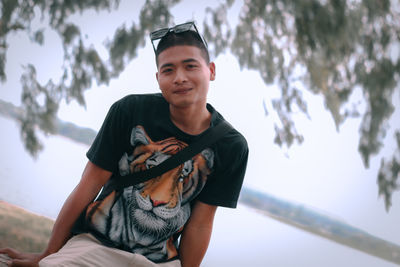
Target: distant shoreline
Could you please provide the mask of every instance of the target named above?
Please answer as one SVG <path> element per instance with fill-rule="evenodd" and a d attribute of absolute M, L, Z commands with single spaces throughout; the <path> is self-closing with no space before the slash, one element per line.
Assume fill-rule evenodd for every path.
<path fill-rule="evenodd" d="M 33 216 L 42 217 L 49 220 L 54 221 L 51 217 L 44 215 L 38 213 L 27 209 L 21 206 L 14 204 L 8 202 L 3 200 L 0 200 L 0 206 L 4 206 L 3 205 L 7 207 L 7 206 L 12 210 L 21 210 L 21 212 L 26 212 L 24 213 L 30 214 Z"/>

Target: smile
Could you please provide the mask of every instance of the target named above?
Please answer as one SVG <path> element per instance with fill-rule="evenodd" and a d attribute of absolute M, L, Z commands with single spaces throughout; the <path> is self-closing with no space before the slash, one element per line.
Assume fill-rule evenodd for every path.
<path fill-rule="evenodd" d="M 176 94 L 185 94 L 193 89 L 191 88 L 180 88 L 182 89 L 178 89 L 173 92 Z"/>

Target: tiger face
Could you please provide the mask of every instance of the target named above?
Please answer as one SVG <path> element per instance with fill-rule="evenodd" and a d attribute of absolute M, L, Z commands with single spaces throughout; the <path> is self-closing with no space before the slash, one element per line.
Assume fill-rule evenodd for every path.
<path fill-rule="evenodd" d="M 132 252 L 140 253 L 152 260 L 167 259 L 178 254 L 170 239 L 172 235 L 180 231 L 190 216 L 190 201 L 196 197 L 204 186 L 213 166 L 214 154 L 211 149 L 205 149 L 196 156 L 175 168 L 159 176 L 142 183 L 125 188 L 118 199 L 114 193 L 104 200 L 99 207 L 104 207 L 101 211 L 93 212 L 92 221 L 97 229 L 102 229 L 105 235 L 117 242 L 121 242 L 125 245 L 127 244 Z M 124 154 L 119 163 L 120 175 L 125 175 L 130 173 L 152 168 L 182 150 L 187 144 L 174 138 L 153 142 L 141 126 L 137 126 L 132 131 L 130 141 L 134 148 L 131 155 Z M 114 204 L 105 204 L 112 201 Z"/>

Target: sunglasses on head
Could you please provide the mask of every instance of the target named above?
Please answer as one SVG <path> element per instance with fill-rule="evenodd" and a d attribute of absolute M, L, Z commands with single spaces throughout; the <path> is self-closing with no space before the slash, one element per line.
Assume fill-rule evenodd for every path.
<path fill-rule="evenodd" d="M 206 48 L 207 44 L 205 40 L 200 34 L 194 22 L 192 20 L 191 22 L 187 22 L 182 24 L 176 25 L 172 27 L 168 28 L 164 28 L 154 31 L 150 33 L 150 37 L 153 47 L 155 54 L 157 45 L 155 45 L 155 41 L 159 40 L 166 36 L 169 32 L 173 32 L 177 34 L 189 31 L 190 31 L 193 26 L 194 30 L 200 38 Z"/>

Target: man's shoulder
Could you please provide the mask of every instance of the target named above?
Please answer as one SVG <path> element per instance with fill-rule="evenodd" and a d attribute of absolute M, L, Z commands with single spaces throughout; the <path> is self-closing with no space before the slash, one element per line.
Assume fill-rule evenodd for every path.
<path fill-rule="evenodd" d="M 164 98 L 161 93 L 149 93 L 147 94 L 131 94 L 124 97 L 117 101 L 115 104 L 124 106 L 125 105 L 140 104 L 157 103 L 162 103 L 166 102 Z"/>
<path fill-rule="evenodd" d="M 242 133 L 238 130 L 231 124 L 232 127 L 217 143 L 223 150 L 230 151 L 235 153 L 244 154 L 248 153 L 248 144 L 246 139 Z M 221 115 L 218 119 L 220 121 L 216 123 L 218 124 L 222 122 L 222 121 L 226 121 L 227 122 Z"/>
<path fill-rule="evenodd" d="M 242 133 L 240 132 L 235 128 L 233 128 L 225 137 L 223 140 L 226 144 L 229 144 L 236 149 L 239 150 L 244 153 L 248 150 L 248 144 L 246 139 Z"/>
<path fill-rule="evenodd" d="M 244 151 L 248 149 L 248 146 L 247 141 L 243 134 L 240 132 L 231 124 L 232 128 L 228 133 L 223 136 L 219 142 L 219 143 L 230 144 L 230 146 L 234 146 L 239 149 Z M 223 121 L 229 122 L 210 104 L 207 105 L 209 111 L 212 113 L 212 123 L 215 125 L 213 126 L 217 125 Z"/>
<path fill-rule="evenodd" d="M 156 93 L 150 94 L 134 94 L 128 95 L 118 100 L 112 105 L 111 109 L 118 110 L 123 113 L 127 112 L 131 114 L 138 112 L 149 112 L 156 107 L 161 109 L 166 106 L 166 102 L 162 94 Z"/>

